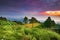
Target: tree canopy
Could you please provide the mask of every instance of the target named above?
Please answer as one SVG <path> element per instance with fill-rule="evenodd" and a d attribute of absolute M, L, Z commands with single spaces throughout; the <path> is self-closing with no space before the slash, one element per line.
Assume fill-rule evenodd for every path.
<path fill-rule="evenodd" d="M 51 26 L 55 26 L 55 21 L 53 19 L 52 21 L 50 17 L 49 16 L 45 22 L 44 21 L 44 26 L 48 28 L 51 28 Z"/>
<path fill-rule="evenodd" d="M 28 18 L 25 16 L 23 21 L 25 24 L 28 23 Z"/>

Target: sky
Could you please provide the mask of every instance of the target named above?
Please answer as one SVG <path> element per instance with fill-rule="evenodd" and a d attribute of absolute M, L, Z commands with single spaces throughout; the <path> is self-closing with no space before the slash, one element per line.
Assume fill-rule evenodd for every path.
<path fill-rule="evenodd" d="M 38 20 L 46 20 L 47 17 L 49 16 L 51 16 L 52 19 L 54 20 L 60 22 L 60 18 L 59 17 L 60 17 L 60 13 L 58 13 L 58 11 L 60 12 L 60 0 L 0 0 L 0 16 L 4 16 L 4 17 L 14 17 L 14 18 L 20 18 L 20 17 L 23 17 L 26 16 L 30 18 L 30 17 L 36 17 Z M 51 14 L 50 12 L 52 12 Z M 57 12 L 56 12 L 57 11 Z M 55 12 L 55 13 L 54 12 Z M 53 14 L 54 13 L 54 14 Z"/>

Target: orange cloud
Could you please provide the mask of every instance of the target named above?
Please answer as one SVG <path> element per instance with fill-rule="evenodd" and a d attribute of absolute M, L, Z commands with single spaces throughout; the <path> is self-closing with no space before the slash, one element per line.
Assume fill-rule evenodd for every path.
<path fill-rule="evenodd" d="M 60 11 L 46 11 L 44 12 L 40 12 L 44 15 L 55 16 L 60 16 Z"/>

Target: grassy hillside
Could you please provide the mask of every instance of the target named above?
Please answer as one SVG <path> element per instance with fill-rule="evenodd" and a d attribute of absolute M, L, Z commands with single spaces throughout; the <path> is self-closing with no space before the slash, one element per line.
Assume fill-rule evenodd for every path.
<path fill-rule="evenodd" d="M 44 29 L 43 28 L 41 29 L 35 26 L 41 25 L 42 24 L 34 23 L 33 22 L 34 27 L 32 28 L 31 29 L 32 25 L 33 24 L 27 24 L 23 25 L 15 23 L 16 22 L 6 21 L 0 20 L 0 40 L 60 40 L 60 35 L 57 33 L 50 30 Z"/>

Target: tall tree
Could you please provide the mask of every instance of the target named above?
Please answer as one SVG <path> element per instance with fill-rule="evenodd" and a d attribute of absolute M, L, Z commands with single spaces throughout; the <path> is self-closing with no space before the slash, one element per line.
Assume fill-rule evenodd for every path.
<path fill-rule="evenodd" d="M 39 22 L 38 21 L 36 18 L 32 17 L 33 18 L 29 19 L 30 23 L 32 23 L 32 27 L 33 27 L 33 23 Z"/>
<path fill-rule="evenodd" d="M 50 17 L 48 17 L 48 19 L 44 22 L 44 26 L 48 28 L 52 28 L 50 27 L 55 26 L 55 21 L 53 19 L 52 21 Z"/>
<path fill-rule="evenodd" d="M 31 22 L 29 23 L 34 23 L 39 22 L 36 18 L 32 17 L 29 21 Z"/>
<path fill-rule="evenodd" d="M 48 28 L 52 27 L 51 26 L 51 18 L 49 16 L 48 19 L 44 22 L 44 26 Z"/>
<path fill-rule="evenodd" d="M 28 23 L 28 18 L 25 16 L 23 21 L 25 24 Z"/>

